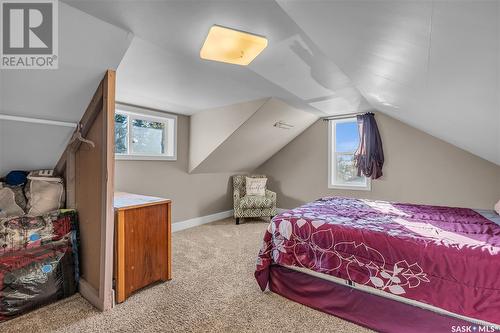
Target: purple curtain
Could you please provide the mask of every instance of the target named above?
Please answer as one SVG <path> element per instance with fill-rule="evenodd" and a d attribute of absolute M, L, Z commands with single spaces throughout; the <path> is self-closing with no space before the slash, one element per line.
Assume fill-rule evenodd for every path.
<path fill-rule="evenodd" d="M 379 133 L 377 124 L 373 113 L 367 113 L 362 115 L 357 115 L 357 120 L 360 137 L 360 144 L 354 156 L 355 165 L 358 171 L 358 176 L 364 175 L 365 176 L 374 179 L 380 178 L 383 174 L 382 169 L 384 162 L 384 156 L 381 137 Z"/>

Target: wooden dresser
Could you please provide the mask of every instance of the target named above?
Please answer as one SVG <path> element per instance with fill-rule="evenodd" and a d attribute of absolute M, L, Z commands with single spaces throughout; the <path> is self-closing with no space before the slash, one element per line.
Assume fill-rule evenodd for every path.
<path fill-rule="evenodd" d="M 115 258 L 114 262 L 115 268 L 114 273 L 116 297 L 116 302 L 121 303 L 134 292 L 157 281 L 171 280 L 171 200 L 121 192 L 115 192 L 114 197 L 115 219 Z"/>

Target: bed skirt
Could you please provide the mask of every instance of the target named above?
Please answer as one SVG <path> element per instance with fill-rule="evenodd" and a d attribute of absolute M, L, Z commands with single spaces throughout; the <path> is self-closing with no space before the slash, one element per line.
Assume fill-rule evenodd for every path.
<path fill-rule="evenodd" d="M 460 332 L 461 327 L 470 327 L 472 333 L 475 324 L 456 318 L 446 316 L 421 308 L 358 290 L 284 267 L 277 265 L 270 265 L 269 288 L 273 292 L 289 299 L 307 306 L 344 319 L 365 327 L 382 332 L 412 333 L 435 332 Z"/>

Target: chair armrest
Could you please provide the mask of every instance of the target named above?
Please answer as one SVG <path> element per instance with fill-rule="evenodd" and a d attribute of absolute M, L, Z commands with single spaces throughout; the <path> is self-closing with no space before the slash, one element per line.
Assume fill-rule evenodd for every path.
<path fill-rule="evenodd" d="M 240 190 L 236 188 L 233 192 L 233 204 L 234 208 L 239 207 L 240 203 Z"/>
<path fill-rule="evenodd" d="M 276 203 L 276 193 L 267 189 L 265 191 L 265 196 L 270 199 L 273 200 L 274 203 Z"/>

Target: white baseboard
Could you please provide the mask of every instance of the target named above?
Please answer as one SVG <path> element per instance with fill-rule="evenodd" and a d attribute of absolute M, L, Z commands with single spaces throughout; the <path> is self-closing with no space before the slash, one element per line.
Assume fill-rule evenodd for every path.
<path fill-rule="evenodd" d="M 186 229 L 205 224 L 226 218 L 233 216 L 233 210 L 225 211 L 209 215 L 194 218 L 179 222 L 172 223 L 172 232 L 174 232 Z"/>

